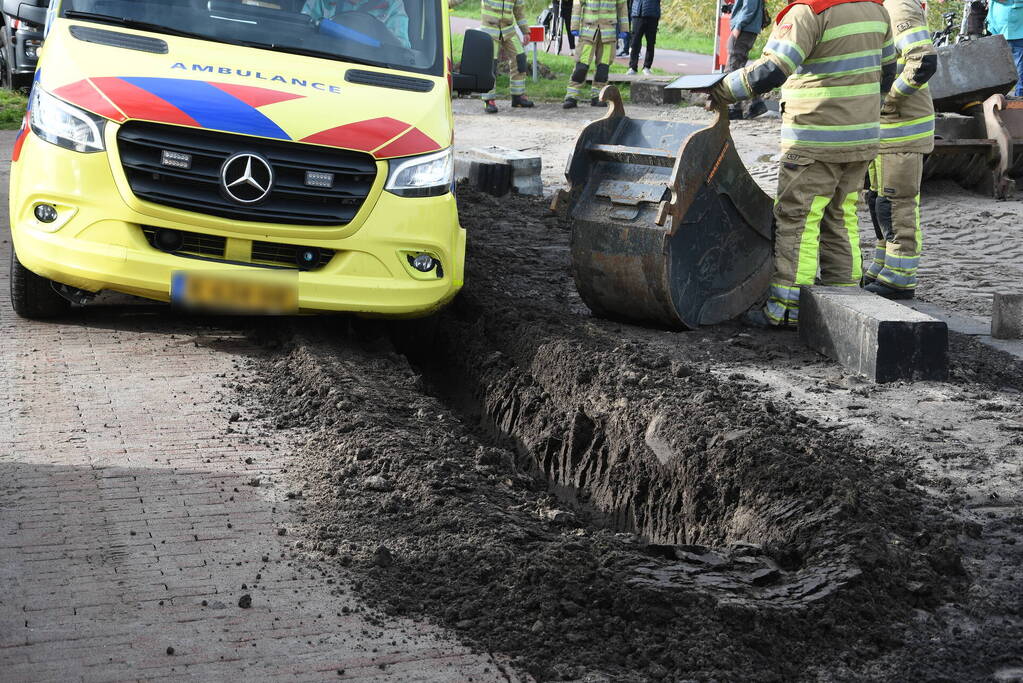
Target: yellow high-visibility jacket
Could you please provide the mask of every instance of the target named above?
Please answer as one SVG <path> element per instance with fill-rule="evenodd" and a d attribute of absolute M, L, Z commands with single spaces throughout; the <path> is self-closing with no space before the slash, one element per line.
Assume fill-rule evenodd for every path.
<path fill-rule="evenodd" d="M 781 148 L 809 158 L 838 163 L 870 160 L 878 153 L 880 141 L 880 112 L 882 93 L 888 91 L 895 76 L 895 51 L 888 14 L 882 5 L 868 1 L 849 1 L 831 6 L 818 13 L 808 4 L 794 4 L 778 16 L 761 58 L 730 74 L 713 89 L 713 96 L 726 102 L 735 102 L 782 86 L 782 113 Z"/>
<path fill-rule="evenodd" d="M 937 55 L 932 43 L 923 8 L 917 0 L 885 0 L 884 5 L 889 14 L 897 57 L 899 73 L 885 99 L 881 119 L 881 152 L 909 152 L 930 153 L 934 146 L 934 106 L 927 83 L 937 69 Z"/>
<path fill-rule="evenodd" d="M 628 24 L 628 10 L 625 0 L 574 0 L 570 29 L 579 32 L 580 39 L 584 41 L 593 41 L 598 34 L 602 43 L 613 43 L 616 39 L 618 30 L 627 30 Z"/>

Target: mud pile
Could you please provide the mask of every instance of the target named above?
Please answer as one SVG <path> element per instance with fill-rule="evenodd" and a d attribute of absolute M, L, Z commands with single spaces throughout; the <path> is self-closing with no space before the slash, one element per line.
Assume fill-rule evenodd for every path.
<path fill-rule="evenodd" d="M 356 589 L 393 614 L 427 615 L 454 628 L 480 648 L 509 655 L 514 664 L 542 680 L 606 675 L 617 680 L 673 678 L 785 678 L 831 672 L 877 657 L 911 636 L 907 620 L 914 607 L 934 605 L 957 587 L 963 570 L 949 520 L 929 506 L 910 471 L 860 455 L 871 446 L 764 395 L 765 387 L 744 376 L 717 370 L 724 361 L 769 353 L 735 327 L 672 335 L 591 318 L 577 297 L 568 268 L 567 230 L 561 218 L 546 216 L 541 202 L 517 197 L 498 199 L 462 192 L 459 206 L 471 239 L 466 289 L 452 307 L 429 321 L 397 325 L 342 321 L 306 321 L 284 351 L 260 368 L 270 389 L 261 399 L 263 416 L 279 429 L 300 428 L 307 434 L 300 491 L 312 546 L 356 574 Z"/>

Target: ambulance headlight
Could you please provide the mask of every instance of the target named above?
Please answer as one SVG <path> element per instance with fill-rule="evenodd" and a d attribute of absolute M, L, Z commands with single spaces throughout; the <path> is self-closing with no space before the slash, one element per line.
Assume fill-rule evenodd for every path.
<path fill-rule="evenodd" d="M 33 90 L 29 118 L 32 130 L 41 139 L 64 148 L 79 152 L 99 152 L 105 149 L 103 134 L 105 119 L 73 106 L 56 98 L 37 86 Z"/>
<path fill-rule="evenodd" d="M 388 178 L 385 189 L 394 194 L 405 197 L 426 197 L 439 196 L 450 192 L 453 176 L 453 160 L 451 148 L 443 151 L 414 157 L 390 160 Z"/>

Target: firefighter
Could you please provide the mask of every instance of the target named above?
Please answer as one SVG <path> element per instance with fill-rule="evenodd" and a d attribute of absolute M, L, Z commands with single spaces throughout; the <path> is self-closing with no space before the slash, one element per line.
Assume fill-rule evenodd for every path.
<path fill-rule="evenodd" d="M 591 106 L 602 106 L 598 98 L 599 91 L 607 83 L 610 66 L 614 58 L 617 37 L 624 37 L 628 21 L 626 0 L 575 0 L 571 25 L 572 35 L 577 36 L 577 62 L 573 71 L 562 108 L 569 109 L 578 107 L 578 100 L 585 85 L 587 72 L 591 63 L 597 61 L 590 94 Z"/>
<path fill-rule="evenodd" d="M 866 195 L 877 239 L 872 262 L 864 274 L 863 283 L 867 290 L 890 299 L 908 299 L 914 296 L 921 250 L 920 203 L 920 188 L 924 155 L 934 149 L 934 108 L 927 82 L 937 70 L 937 54 L 932 44 L 923 9 L 917 0 L 885 0 L 884 5 L 889 14 L 898 60 L 902 70 L 884 100 L 881 117 L 881 152 L 869 167 L 869 190 Z"/>
<path fill-rule="evenodd" d="M 794 327 L 798 324 L 800 286 L 814 284 L 858 286 L 862 273 L 857 217 L 858 194 L 869 163 L 879 150 L 881 93 L 889 90 L 895 76 L 895 56 L 888 16 L 879 0 L 797 0 L 779 13 L 761 59 L 730 73 L 710 91 L 712 100 L 718 107 L 760 95 L 784 84 L 781 93 L 783 115 L 778 190 L 775 206 L 775 270 L 764 308 L 749 311 L 744 320 L 752 325 Z"/>
<path fill-rule="evenodd" d="M 523 46 L 529 45 L 529 24 L 525 17 L 524 0 L 481 0 L 481 30 L 492 37 L 494 42 L 494 72 L 496 76 L 499 61 L 505 61 L 509 64 L 511 107 L 533 108 L 535 104 L 525 97 L 525 89 L 527 61 Z M 494 89 L 482 96 L 486 113 L 496 113 L 496 83 Z M 455 7 L 465 0 L 449 0 L 449 7 Z M 522 35 L 522 39 L 516 32 L 516 25 Z"/>

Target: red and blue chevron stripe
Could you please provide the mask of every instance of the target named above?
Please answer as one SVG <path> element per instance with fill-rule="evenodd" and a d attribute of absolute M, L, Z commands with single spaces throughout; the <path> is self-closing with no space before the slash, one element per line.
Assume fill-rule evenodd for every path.
<path fill-rule="evenodd" d="M 263 106 L 306 97 L 267 88 L 183 79 L 148 77 L 98 77 L 79 81 L 56 89 L 53 93 L 62 99 L 118 123 L 133 119 L 187 126 L 289 141 L 294 139 L 282 128 L 258 109 Z M 389 117 L 379 117 L 330 128 L 302 138 L 301 142 L 368 152 L 378 159 L 426 153 L 441 149 L 440 145 L 412 125 Z"/>

